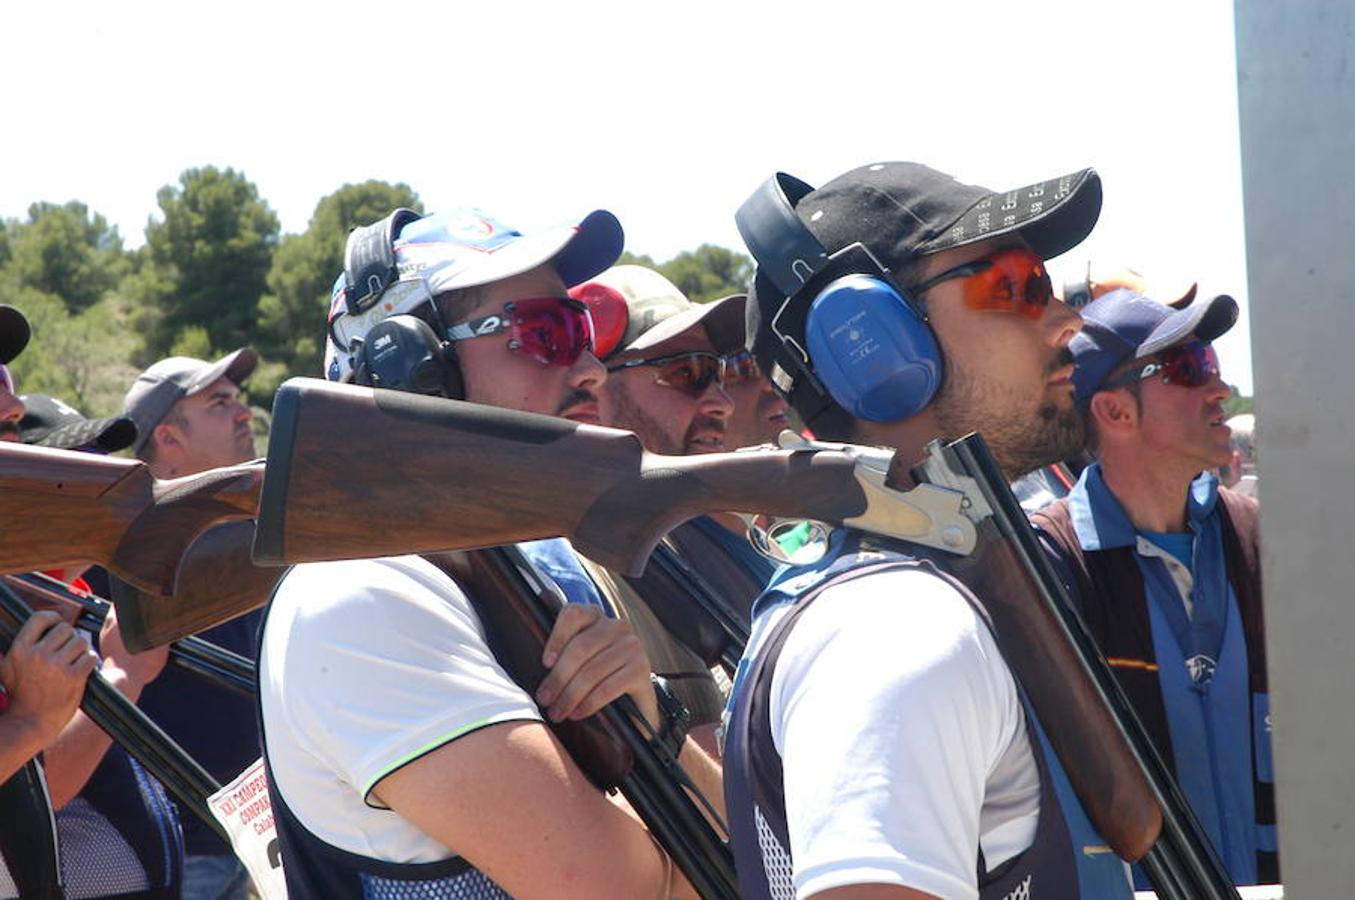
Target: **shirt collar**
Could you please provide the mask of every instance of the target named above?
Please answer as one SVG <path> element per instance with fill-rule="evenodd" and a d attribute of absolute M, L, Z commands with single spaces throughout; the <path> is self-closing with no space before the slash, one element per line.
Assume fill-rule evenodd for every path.
<path fill-rule="evenodd" d="M 1136 545 L 1138 532 L 1117 499 L 1105 483 L 1099 461 L 1087 467 L 1070 493 L 1068 500 L 1071 520 L 1083 551 L 1093 551 Z M 1187 499 L 1187 519 L 1193 530 L 1197 530 L 1211 514 L 1217 501 L 1218 480 L 1216 476 L 1206 470 L 1192 482 Z"/>

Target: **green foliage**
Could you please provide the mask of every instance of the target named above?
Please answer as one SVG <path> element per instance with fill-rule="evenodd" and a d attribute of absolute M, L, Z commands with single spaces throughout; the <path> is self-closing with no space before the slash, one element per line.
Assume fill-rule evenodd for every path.
<path fill-rule="evenodd" d="M 1230 418 L 1235 415 L 1246 414 L 1254 414 L 1254 397 L 1240 395 L 1234 387 L 1230 396 L 1222 404 L 1225 415 Z"/>
<path fill-rule="evenodd" d="M 243 345 L 255 346 L 263 359 L 245 389 L 255 407 L 268 406 L 278 384 L 291 375 L 320 375 L 325 321 L 332 284 L 341 271 L 346 238 L 352 227 L 377 221 L 399 206 L 423 212 L 418 196 L 407 184 L 375 181 L 344 185 L 318 202 L 305 232 L 281 237 L 278 219 L 252 183 L 236 169 L 209 166 L 187 170 L 157 193 L 160 216 L 146 227 L 146 245 L 128 253 L 116 228 L 82 202 L 32 204 L 25 219 L 0 222 L 0 301 L 22 308 L 34 326 L 34 339 L 13 366 L 23 391 L 50 393 L 94 417 L 118 413 L 127 389 L 142 368 L 170 354 L 212 359 Z M 748 256 L 705 243 L 659 265 L 647 255 L 624 254 L 621 261 L 657 268 L 697 303 L 745 290 L 754 268 Z M 267 429 L 267 410 L 258 409 L 257 431 Z"/>
<path fill-rule="evenodd" d="M 277 217 L 243 173 L 211 166 L 184 171 L 177 186 L 165 185 L 156 196 L 164 220 L 147 225 L 147 243 L 131 293 L 140 301 L 138 324 L 144 339 L 143 361 L 152 361 L 167 354 L 185 327 L 197 325 L 206 329 L 212 347 L 227 351 L 251 343 L 257 333 L 259 298 L 263 295 L 279 230 Z"/>
<path fill-rule="evenodd" d="M 750 258 L 743 254 L 714 244 L 703 244 L 693 251 L 684 251 L 663 265 L 662 271 L 693 302 L 706 302 L 736 293 L 746 292 L 753 276 L 754 267 Z"/>
<path fill-rule="evenodd" d="M 628 251 L 622 255 L 618 263 L 639 265 L 658 270 L 694 302 L 707 302 L 733 294 L 746 292 L 754 274 L 754 263 L 747 255 L 716 245 L 706 243 L 691 251 L 684 251 L 666 262 L 657 265 L 649 255 L 637 255 Z"/>
<path fill-rule="evenodd" d="M 267 277 L 268 293 L 259 301 L 259 350 L 283 366 L 274 372 L 277 384 L 289 375 L 320 375 L 325 319 L 329 306 L 332 285 L 342 269 L 347 236 L 353 227 L 378 221 L 399 206 L 422 212 L 422 206 L 415 192 L 403 183 L 392 185 L 379 180 L 347 185 L 320 200 L 305 233 L 285 236 L 279 244 Z M 269 378 L 262 368 L 251 382 L 257 392 Z"/>
<path fill-rule="evenodd" d="M 126 310 L 112 294 L 77 314 L 69 312 L 62 298 L 28 287 L 19 287 L 11 292 L 0 286 L 0 301 L 16 306 L 28 317 L 33 329 L 33 339 L 12 365 L 20 393 L 37 392 L 57 397 L 93 417 L 113 415 L 121 411 L 124 395 L 139 371 L 129 362 L 137 341 Z M 6 287 L 14 288 L 12 280 Z"/>
<path fill-rule="evenodd" d="M 646 254 L 635 254 L 628 250 L 625 250 L 617 261 L 617 265 L 637 265 L 657 270 L 661 267 L 654 261 L 652 257 Z"/>
<path fill-rule="evenodd" d="M 168 352 L 168 356 L 178 356 L 202 359 L 209 359 L 213 357 L 213 350 L 207 330 L 201 325 L 190 325 L 183 328 L 176 337 Z"/>
<path fill-rule="evenodd" d="M 31 204 L 27 223 L 12 223 L 7 265 L 23 286 L 61 298 L 70 311 L 79 311 L 93 306 L 124 277 L 129 268 L 129 260 L 123 250 L 121 237 L 102 215 L 90 212 L 83 202 L 73 201 L 62 206 L 46 203 Z"/>

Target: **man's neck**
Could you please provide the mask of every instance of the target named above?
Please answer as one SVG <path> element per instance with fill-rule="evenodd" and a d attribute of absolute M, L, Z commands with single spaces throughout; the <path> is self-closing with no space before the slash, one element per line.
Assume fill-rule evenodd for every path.
<path fill-rule="evenodd" d="M 1104 452 L 1101 461 L 1102 474 L 1107 487 L 1120 503 L 1135 528 L 1140 531 L 1169 533 L 1185 531 L 1190 486 L 1195 476 L 1178 467 L 1159 460 L 1149 460 L 1147 454 L 1137 452 L 1137 448 L 1118 448 Z"/>
<path fill-rule="evenodd" d="M 899 422 L 879 423 L 857 420 L 857 430 L 854 443 L 872 446 L 893 447 L 911 466 L 926 458 L 926 445 L 941 436 L 935 418 L 928 409 L 917 415 Z"/>

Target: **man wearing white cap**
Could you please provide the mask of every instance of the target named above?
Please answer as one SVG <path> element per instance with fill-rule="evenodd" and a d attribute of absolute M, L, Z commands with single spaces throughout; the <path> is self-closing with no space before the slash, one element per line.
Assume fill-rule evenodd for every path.
<path fill-rule="evenodd" d="M 290 897 L 668 896 L 672 867 L 641 825 L 595 790 L 543 721 L 578 719 L 627 693 L 661 734 L 672 734 L 672 719 L 660 718 L 648 660 L 627 624 L 604 613 L 595 588 L 564 541 L 522 547 L 545 575 L 558 583 L 568 599 L 543 654 L 551 670 L 534 697 L 509 678 L 490 649 L 473 598 L 444 571 L 419 556 L 296 565 L 284 576 L 269 608 L 260 643 L 260 705 L 270 790 Z M 612 214 L 597 210 L 576 223 L 526 235 L 474 210 L 422 217 L 403 209 L 351 236 L 329 316 L 325 374 L 331 380 L 449 397 L 598 424 L 598 391 L 607 374 L 592 352 L 593 326 L 586 307 L 565 290 L 611 266 L 622 250 L 623 232 Z M 708 794 L 718 794 L 718 775 L 709 759 L 678 731 L 682 763 Z M 681 896 L 690 888 L 676 879 L 672 890 Z"/>
<path fill-rule="evenodd" d="M 156 362 L 138 376 L 126 395 L 123 414 L 138 426 L 133 452 L 147 463 L 153 476 L 166 480 L 251 460 L 255 455 L 249 408 L 241 401 L 240 388 L 259 363 L 255 350 L 243 347 L 213 362 L 185 357 L 171 357 Z M 252 702 L 180 671 L 169 671 L 145 688 L 140 706 L 220 782 L 230 781 L 258 757 L 258 734 Z M 249 889 L 249 877 L 229 847 L 194 816 L 184 816 L 184 897 L 188 900 L 243 900 Z M 255 611 L 202 633 L 204 638 L 232 651 L 254 659 L 261 612 Z"/>

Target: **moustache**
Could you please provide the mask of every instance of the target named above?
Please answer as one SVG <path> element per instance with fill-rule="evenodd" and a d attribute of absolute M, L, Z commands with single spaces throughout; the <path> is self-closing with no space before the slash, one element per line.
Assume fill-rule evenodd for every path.
<path fill-rule="evenodd" d="M 10 421 L 0 422 L 0 440 L 20 441 L 21 437 L 21 431 L 17 422 Z"/>
<path fill-rule="evenodd" d="M 687 435 L 689 436 L 705 431 L 713 432 L 723 436 L 726 429 L 726 421 L 722 419 L 706 416 L 697 416 L 693 420 L 688 430 Z"/>
<path fill-rule="evenodd" d="M 578 389 L 571 392 L 561 403 L 558 407 L 555 413 L 558 417 L 570 409 L 576 406 L 588 403 L 592 403 L 596 404 L 598 401 L 597 395 L 590 391 L 582 389 Z"/>

